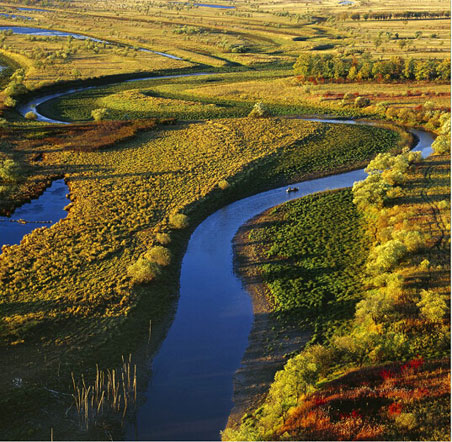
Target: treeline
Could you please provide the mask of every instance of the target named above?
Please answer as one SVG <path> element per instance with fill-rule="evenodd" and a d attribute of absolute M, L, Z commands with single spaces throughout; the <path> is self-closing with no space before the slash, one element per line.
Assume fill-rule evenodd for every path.
<path fill-rule="evenodd" d="M 450 78 L 450 58 L 442 60 L 435 59 L 417 60 L 411 58 L 407 59 L 400 57 L 394 57 L 388 60 L 376 59 L 367 54 L 360 57 L 345 58 L 341 55 L 336 55 L 324 54 L 326 55 L 304 53 L 299 56 L 293 67 L 296 75 L 302 80 L 314 80 L 318 81 L 329 80 L 347 80 L 351 81 L 370 80 L 384 81 L 395 80 L 433 80 L 448 81 Z"/>
<path fill-rule="evenodd" d="M 420 19 L 429 19 L 446 18 L 450 18 L 450 11 L 440 11 L 436 12 L 424 11 L 406 11 L 402 12 L 393 13 L 389 12 L 384 12 L 366 13 L 362 14 L 358 13 L 349 14 L 347 18 L 351 18 L 353 20 L 397 20 Z"/>

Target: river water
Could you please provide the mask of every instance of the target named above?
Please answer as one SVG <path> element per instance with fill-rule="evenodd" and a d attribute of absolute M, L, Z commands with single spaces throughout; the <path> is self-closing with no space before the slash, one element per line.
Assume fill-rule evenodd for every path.
<path fill-rule="evenodd" d="M 219 440 L 221 430 L 225 427 L 232 405 L 232 380 L 248 344 L 248 337 L 253 321 L 253 312 L 250 298 L 233 270 L 232 240 L 240 226 L 263 211 L 281 203 L 316 192 L 352 186 L 354 182 L 366 178 L 363 169 L 323 178 L 297 183 L 299 190 L 296 194 L 287 194 L 284 187 L 264 192 L 233 203 L 217 211 L 201 223 L 192 234 L 182 263 L 180 285 L 180 297 L 175 317 L 167 336 L 155 357 L 149 364 L 152 374 L 148 384 L 143 403 L 138 409 L 135 422 L 127 428 L 126 438 L 141 440 Z M 431 152 L 432 136 L 425 132 L 413 130 L 419 141 L 415 149 L 427 157 Z M 327 120 L 331 123 L 342 124 L 357 124 L 353 121 Z M 26 217 L 27 213 L 16 212 L 15 216 Z M 42 102 L 55 96 L 41 97 Z M 57 203 L 62 210 L 63 204 Z"/>

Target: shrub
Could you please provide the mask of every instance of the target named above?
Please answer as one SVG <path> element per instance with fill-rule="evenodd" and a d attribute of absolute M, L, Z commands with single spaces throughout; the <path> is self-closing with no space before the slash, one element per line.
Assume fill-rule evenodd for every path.
<path fill-rule="evenodd" d="M 395 419 L 395 421 L 398 426 L 407 428 L 408 430 L 412 430 L 416 427 L 417 423 L 417 419 L 413 413 L 400 413 Z"/>
<path fill-rule="evenodd" d="M 127 270 L 128 275 L 129 275 L 134 283 L 143 283 L 151 281 L 160 275 L 161 271 L 159 266 L 155 263 L 150 261 L 143 257 L 140 257 L 136 262 L 128 267 Z"/>
<path fill-rule="evenodd" d="M 177 229 L 183 229 L 188 227 L 189 225 L 189 219 L 186 215 L 177 213 L 169 216 L 169 223 L 172 228 Z"/>
<path fill-rule="evenodd" d="M 359 209 L 364 211 L 371 206 L 377 208 L 382 208 L 387 194 L 387 192 L 390 187 L 382 178 L 380 174 L 371 174 L 363 181 L 355 182 L 353 186 L 353 194 L 354 198 L 353 201 Z"/>
<path fill-rule="evenodd" d="M 162 246 L 155 246 L 148 250 L 144 255 L 146 259 L 150 261 L 158 264 L 162 266 L 167 266 L 170 264 L 172 256 L 171 257 L 171 252 L 166 248 Z"/>
<path fill-rule="evenodd" d="M 107 115 L 108 114 L 108 110 L 105 108 L 99 108 L 91 111 L 91 115 L 94 120 L 96 121 L 100 121 L 104 119 Z"/>
<path fill-rule="evenodd" d="M 222 190 L 224 190 L 230 187 L 230 185 L 227 180 L 221 180 L 220 182 L 219 180 L 218 187 Z"/>
<path fill-rule="evenodd" d="M 30 111 L 25 114 L 25 118 L 28 120 L 37 120 L 37 114 L 35 112 L 31 111 Z"/>
<path fill-rule="evenodd" d="M 268 117 L 271 115 L 269 111 L 265 105 L 261 102 L 259 102 L 254 105 L 252 110 L 251 111 L 248 116 L 252 118 L 261 118 Z"/>
<path fill-rule="evenodd" d="M 433 151 L 437 154 L 445 154 L 450 152 L 450 141 L 451 125 L 450 114 L 442 114 L 439 120 L 441 124 L 440 135 L 436 138 L 432 144 Z"/>
<path fill-rule="evenodd" d="M 7 96 L 4 101 L 4 104 L 7 108 L 8 107 L 12 108 L 16 106 L 17 102 L 15 99 L 10 96 Z"/>
<path fill-rule="evenodd" d="M 392 269 L 407 253 L 407 247 L 400 240 L 391 240 L 376 247 L 371 251 L 367 265 L 368 271 L 372 274 L 378 274 Z"/>
<path fill-rule="evenodd" d="M 165 233 L 157 233 L 156 235 L 156 239 L 160 244 L 165 245 L 169 244 L 171 242 L 171 238 L 169 234 Z"/>
<path fill-rule="evenodd" d="M 7 159 L 0 159 L 0 177 L 2 180 L 7 182 L 16 181 L 18 177 L 19 173 L 19 168 L 16 162 L 9 158 L 5 158 Z"/>
<path fill-rule="evenodd" d="M 361 108 L 365 107 L 370 105 L 370 101 L 368 98 L 359 96 L 355 99 L 354 103 L 356 107 Z"/>
<path fill-rule="evenodd" d="M 421 300 L 417 305 L 420 309 L 421 316 L 428 320 L 430 322 L 438 322 L 442 320 L 447 310 L 447 303 L 441 295 L 430 290 L 421 290 Z"/>

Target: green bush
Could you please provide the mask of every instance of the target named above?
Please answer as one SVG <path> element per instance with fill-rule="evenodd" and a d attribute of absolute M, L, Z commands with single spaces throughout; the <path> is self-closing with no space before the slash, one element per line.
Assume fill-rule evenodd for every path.
<path fill-rule="evenodd" d="M 160 267 L 155 263 L 150 261 L 143 257 L 140 257 L 136 262 L 128 267 L 127 270 L 128 275 L 129 275 L 134 283 L 144 283 L 149 282 L 153 280 L 160 275 L 161 271 Z"/>
<path fill-rule="evenodd" d="M 370 100 L 366 97 L 357 96 L 354 102 L 354 103 L 356 107 L 361 108 L 365 107 L 370 105 Z"/>
<path fill-rule="evenodd" d="M 367 266 L 368 272 L 374 275 L 390 270 L 406 256 L 408 250 L 405 244 L 398 240 L 390 240 L 385 243 L 375 247 L 369 255 Z"/>
<path fill-rule="evenodd" d="M 189 225 L 189 219 L 187 215 L 177 213 L 169 216 L 169 223 L 172 228 L 177 229 L 183 229 L 188 227 Z"/>
<path fill-rule="evenodd" d="M 230 185 L 227 180 L 221 180 L 220 182 L 219 180 L 218 187 L 222 190 L 224 190 L 230 187 Z"/>
<path fill-rule="evenodd" d="M 7 96 L 4 100 L 4 105 L 7 107 L 12 108 L 16 106 L 17 102 L 15 99 L 10 96 Z"/>
<path fill-rule="evenodd" d="M 157 264 L 161 266 L 168 266 L 171 262 L 172 257 L 170 251 L 166 248 L 162 246 L 155 246 L 148 250 L 144 255 L 146 259 Z"/>
<path fill-rule="evenodd" d="M 268 117 L 271 115 L 269 110 L 267 108 L 262 102 L 259 102 L 254 105 L 252 110 L 251 111 L 248 116 L 252 118 L 261 118 Z"/>
<path fill-rule="evenodd" d="M 441 321 L 444 317 L 447 310 L 447 303 L 441 295 L 430 290 L 421 290 L 421 300 L 416 304 L 420 309 L 421 316 L 428 320 L 430 322 L 437 322 Z"/>
<path fill-rule="evenodd" d="M 450 153 L 451 142 L 450 139 L 451 127 L 450 114 L 443 114 L 440 118 L 441 125 L 440 134 L 434 141 L 432 144 L 432 148 L 435 153 L 440 155 Z"/>
<path fill-rule="evenodd" d="M 19 167 L 17 163 L 12 159 L 8 158 L 4 159 L 0 159 L 0 179 L 1 179 L 6 182 L 12 182 L 17 180 L 19 175 Z"/>

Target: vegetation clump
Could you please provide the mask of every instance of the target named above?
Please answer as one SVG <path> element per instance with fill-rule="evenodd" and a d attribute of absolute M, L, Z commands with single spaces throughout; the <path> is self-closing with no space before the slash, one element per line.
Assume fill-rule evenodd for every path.
<path fill-rule="evenodd" d="M 91 115 L 93 119 L 93 120 L 98 122 L 104 120 L 108 115 L 108 109 L 106 108 L 99 108 L 91 111 Z"/>
<path fill-rule="evenodd" d="M 5 157 L 7 158 L 0 158 L 0 179 L 4 182 L 15 182 L 18 178 L 20 169 L 18 164 L 11 158 Z"/>
<path fill-rule="evenodd" d="M 161 270 L 158 264 L 149 260 L 145 257 L 140 257 L 136 262 L 130 265 L 127 269 L 127 273 L 131 278 L 133 283 L 141 284 L 142 283 L 147 283 L 153 280 L 159 276 L 161 272 Z"/>
<path fill-rule="evenodd" d="M 170 242 L 171 244 L 171 238 L 169 234 L 160 232 L 156 234 L 156 240 L 162 245 L 168 245 Z"/>
<path fill-rule="evenodd" d="M 177 229 L 184 229 L 188 227 L 189 225 L 189 218 L 186 214 L 177 213 L 169 216 L 169 223 L 172 228 Z"/>
<path fill-rule="evenodd" d="M 168 266 L 171 262 L 172 256 L 170 250 L 165 247 L 161 246 L 154 246 L 145 253 L 144 257 L 150 261 L 155 263 L 161 266 Z"/>
<path fill-rule="evenodd" d="M 37 114 L 35 112 L 31 111 L 30 111 L 25 114 L 25 118 L 28 120 L 37 120 Z"/>
<path fill-rule="evenodd" d="M 269 111 L 266 106 L 261 102 L 257 102 L 253 107 L 251 111 L 248 116 L 248 117 L 253 118 L 263 118 L 268 117 L 271 115 Z"/>

